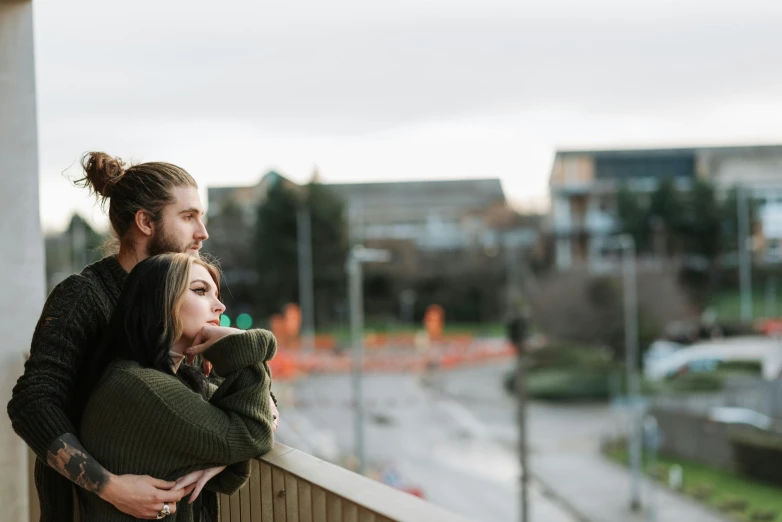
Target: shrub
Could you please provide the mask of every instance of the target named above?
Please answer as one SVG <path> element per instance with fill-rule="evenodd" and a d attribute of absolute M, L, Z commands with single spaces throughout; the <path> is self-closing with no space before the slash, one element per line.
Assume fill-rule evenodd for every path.
<path fill-rule="evenodd" d="M 754 522 L 771 522 L 775 521 L 778 515 L 776 511 L 770 510 L 760 510 L 754 511 L 750 514 L 750 520 Z"/>
<path fill-rule="evenodd" d="M 543 400 L 558 401 L 605 400 L 611 396 L 611 384 L 610 380 L 611 372 L 608 368 L 601 370 L 596 369 L 590 370 L 585 370 L 575 367 L 542 370 L 530 373 L 527 382 L 527 390 L 529 397 Z"/>
<path fill-rule="evenodd" d="M 723 501 L 718 504 L 718 509 L 724 512 L 742 512 L 746 511 L 748 507 L 748 503 L 746 500 L 737 498 L 731 498 Z"/>
<path fill-rule="evenodd" d="M 596 277 L 582 272 L 556 273 L 539 282 L 530 302 L 537 325 L 550 337 L 564 342 L 594 346 L 609 346 L 617 357 L 622 357 L 625 348 L 624 325 L 623 290 L 621 277 L 611 276 Z M 661 333 L 668 322 L 688 316 L 692 311 L 683 293 L 677 284 L 675 274 L 639 274 L 638 281 L 639 329 L 640 346 L 643 350 Z"/>
<path fill-rule="evenodd" d="M 662 391 L 679 393 L 684 392 L 695 392 L 716 391 L 724 388 L 725 375 L 719 372 L 696 372 L 692 373 L 679 375 L 663 384 Z"/>

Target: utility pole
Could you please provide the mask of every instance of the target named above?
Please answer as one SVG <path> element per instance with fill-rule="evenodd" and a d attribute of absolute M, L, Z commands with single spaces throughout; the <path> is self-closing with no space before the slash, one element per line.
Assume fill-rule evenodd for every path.
<path fill-rule="evenodd" d="M 751 321 L 753 317 L 752 288 L 751 285 L 751 254 L 749 249 L 750 225 L 749 206 L 748 202 L 749 190 L 740 185 L 737 188 L 738 248 L 739 271 L 741 302 L 741 317 L 742 321 L 747 322 Z"/>
<path fill-rule="evenodd" d="M 629 235 L 622 235 L 619 239 L 622 250 L 623 261 L 625 322 L 626 366 L 628 393 L 628 401 L 630 408 L 630 460 L 632 477 L 630 507 L 632 511 L 639 511 L 641 507 L 640 491 L 641 459 L 640 403 L 640 381 L 638 371 L 638 310 L 636 268 L 636 256 L 635 243 L 633 237 Z"/>
<path fill-rule="evenodd" d="M 365 248 L 361 245 L 356 245 L 349 251 L 346 269 L 348 274 L 350 318 L 353 360 L 352 374 L 354 415 L 354 454 L 358 461 L 358 473 L 364 474 L 366 467 L 365 458 L 364 415 L 362 379 L 364 315 L 363 306 L 363 277 L 362 262 L 389 262 L 390 254 L 387 250 L 369 249 Z"/>
<path fill-rule="evenodd" d="M 524 342 L 523 339 L 517 347 L 518 352 L 516 380 L 517 408 L 517 414 L 519 429 L 519 461 L 521 473 L 520 478 L 521 496 L 520 500 L 521 518 L 521 522 L 529 522 L 529 498 L 528 491 L 529 477 L 528 456 L 527 427 L 527 404 L 526 381 L 526 358 Z"/>
<path fill-rule="evenodd" d="M 516 349 L 517 363 L 515 382 L 517 405 L 518 445 L 520 472 L 520 522 L 529 522 L 529 498 L 528 491 L 529 477 L 527 431 L 526 357 L 525 350 L 525 342 L 527 326 L 525 317 L 519 302 L 520 283 L 519 262 L 516 248 L 506 236 L 504 242 L 507 284 L 508 328 L 508 337 Z"/>
<path fill-rule="evenodd" d="M 627 390 L 627 400 L 629 415 L 629 452 L 631 473 L 630 496 L 630 509 L 635 512 L 639 511 L 641 507 L 641 462 L 642 440 L 640 406 L 640 379 L 638 371 L 639 350 L 638 333 L 638 310 L 636 264 L 636 250 L 634 238 L 629 233 L 611 237 L 605 246 L 621 250 L 622 262 L 624 301 L 625 357 Z"/>
<path fill-rule="evenodd" d="M 314 352 L 314 300 L 313 277 L 311 224 L 311 215 L 309 209 L 304 205 L 300 205 L 297 211 L 297 238 L 299 293 L 299 298 L 302 314 L 302 344 L 305 352 L 310 353 Z"/>

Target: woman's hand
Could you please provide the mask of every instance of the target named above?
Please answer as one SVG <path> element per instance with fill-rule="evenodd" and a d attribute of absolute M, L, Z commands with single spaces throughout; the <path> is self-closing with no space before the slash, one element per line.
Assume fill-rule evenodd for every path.
<path fill-rule="evenodd" d="M 192 493 L 188 501 L 189 503 L 193 503 L 197 498 L 207 482 L 220 473 L 227 467 L 224 465 L 222 466 L 194 471 L 186 475 L 178 480 L 172 490 L 181 490 L 188 491 L 192 488 Z"/>
<path fill-rule="evenodd" d="M 240 333 L 242 331 L 234 328 L 209 325 L 205 325 L 198 333 L 194 339 L 191 347 L 185 350 L 185 354 L 188 358 L 188 362 L 191 363 L 194 357 L 205 352 L 218 340 L 229 335 Z M 208 359 L 208 355 L 203 357 Z"/>

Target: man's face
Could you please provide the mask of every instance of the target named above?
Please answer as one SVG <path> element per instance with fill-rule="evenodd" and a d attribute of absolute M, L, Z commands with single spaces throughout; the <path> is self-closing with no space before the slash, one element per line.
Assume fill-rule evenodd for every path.
<path fill-rule="evenodd" d="M 198 191 L 195 187 L 177 187 L 172 190 L 173 201 L 162 210 L 160 218 L 156 225 L 155 230 L 148 247 L 148 254 L 151 256 L 164 253 L 187 253 L 198 257 L 202 242 L 209 237 L 202 219 L 204 214 Z"/>

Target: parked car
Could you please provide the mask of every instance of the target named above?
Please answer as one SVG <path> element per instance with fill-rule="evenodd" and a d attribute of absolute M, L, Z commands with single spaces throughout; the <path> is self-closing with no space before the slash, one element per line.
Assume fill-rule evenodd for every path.
<path fill-rule="evenodd" d="M 747 336 L 712 340 L 698 343 L 649 359 L 644 370 L 645 377 L 650 380 L 662 380 L 686 372 L 707 372 L 716 370 L 722 365 L 729 363 L 759 363 L 761 377 L 768 380 L 779 378 L 782 374 L 782 339 L 757 336 Z"/>

